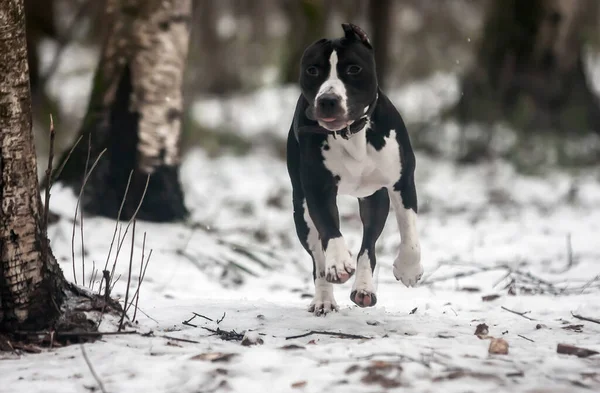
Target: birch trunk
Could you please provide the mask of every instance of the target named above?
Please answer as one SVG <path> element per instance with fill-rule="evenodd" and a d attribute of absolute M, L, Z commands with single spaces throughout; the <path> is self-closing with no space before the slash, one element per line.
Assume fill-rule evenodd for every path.
<path fill-rule="evenodd" d="M 31 329 L 42 329 L 51 325 L 58 316 L 66 281 L 50 250 L 48 241 L 42 228 L 41 201 L 38 186 L 35 150 L 33 140 L 31 113 L 31 103 L 25 29 L 25 18 L 23 0 L 1 0 L 0 5 L 0 92 L 0 309 L 0 330 Z"/>
<path fill-rule="evenodd" d="M 171 221 L 184 218 L 187 214 L 178 177 L 182 109 L 182 83 L 188 48 L 191 0 L 107 0 L 105 20 L 112 21 L 96 73 L 87 113 L 80 131 L 82 139 L 67 162 L 59 179 L 79 190 L 83 179 L 89 150 L 91 164 L 104 148 L 108 149 L 86 184 L 82 205 L 88 213 L 116 218 L 126 189 L 130 172 L 134 172 L 121 217 L 127 219 L 133 215 L 142 197 L 148 175 L 151 179 L 138 218 L 153 221 Z M 88 138 L 91 134 L 91 146 L 88 146 Z"/>
<path fill-rule="evenodd" d="M 462 83 L 462 96 L 454 114 L 463 122 L 472 121 L 490 123 L 506 121 L 519 131 L 556 131 L 566 134 L 578 133 L 584 134 L 592 130 L 600 132 L 600 108 L 586 78 L 583 57 L 586 28 L 590 26 L 590 17 L 595 17 L 598 4 L 592 0 L 493 0 L 490 4 L 485 27 L 477 56 L 477 64 L 464 77 Z"/>

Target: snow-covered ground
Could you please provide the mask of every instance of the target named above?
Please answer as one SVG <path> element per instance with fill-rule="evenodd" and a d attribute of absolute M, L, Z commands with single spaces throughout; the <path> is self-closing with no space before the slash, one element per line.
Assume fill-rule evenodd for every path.
<path fill-rule="evenodd" d="M 423 285 L 408 290 L 393 278 L 391 264 L 400 238 L 391 216 L 379 244 L 378 306 L 360 310 L 349 301 L 350 283 L 335 287 L 340 312 L 326 317 L 315 317 L 306 311 L 312 291 L 310 260 L 297 241 L 292 221 L 289 186 L 284 163 L 264 153 L 209 159 L 200 149 L 189 152 L 182 168 L 182 177 L 192 217 L 188 225 L 137 223 L 133 282 L 137 284 L 143 232 L 147 232 L 146 249 L 154 250 L 141 290 L 138 331 L 153 332 L 153 336 L 107 336 L 98 342 L 85 345 L 86 353 L 107 392 L 338 392 L 375 392 L 398 387 L 405 391 L 424 392 L 576 391 L 600 388 L 600 356 L 581 358 L 555 353 L 559 342 L 600 351 L 600 325 L 575 319 L 571 313 L 600 318 L 600 187 L 597 173 L 587 172 L 576 176 L 558 173 L 546 178 L 530 178 L 515 174 L 509 165 L 501 162 L 465 168 L 419 154 L 417 179 L 422 210 L 419 223 L 426 274 Z M 0 364 L 0 392 L 85 392 L 99 389 L 77 345 L 36 354 L 3 355 Z M 63 217 L 50 231 L 52 246 L 67 277 L 72 279 L 71 240 L 75 196 L 57 185 L 52 196 L 53 209 Z M 107 219 L 89 218 L 84 220 L 87 282 L 93 266 L 105 264 L 115 222 Z M 354 199 L 340 197 L 343 232 L 354 252 L 358 251 L 361 227 Z M 506 339 L 510 347 L 507 355 L 488 355 L 489 341 L 473 334 L 480 323 L 488 324 L 490 336 Z M 202 328 L 233 330 L 263 339 L 263 345 L 244 346 L 238 341 L 225 341 Z M 121 275 L 113 294 L 124 297 L 131 229 L 116 264 Z M 367 337 L 355 339 L 317 334 L 289 340 L 285 338 L 315 330 L 345 333 Z M 81 284 L 80 230 L 75 237 L 76 272 Z M 214 321 L 196 317 L 189 326 L 181 323 L 198 312 Z M 498 294 L 497 300 L 483 301 L 483 296 Z M 113 331 L 115 326 L 107 321 L 101 329 Z M 572 252 L 568 251 L 566 237 L 570 236 Z M 523 317 L 503 309 L 526 313 Z"/>
<path fill-rule="evenodd" d="M 153 249 L 141 291 L 136 330 L 153 335 L 106 336 L 100 341 L 85 345 L 85 353 L 108 393 L 191 392 L 377 392 L 391 390 L 413 392 L 550 392 L 598 391 L 600 387 L 600 355 L 586 358 L 557 354 L 557 344 L 568 344 L 600 351 L 600 324 L 574 319 L 573 314 L 600 319 L 600 174 L 590 169 L 572 173 L 551 172 L 543 178 L 517 175 L 509 163 L 498 161 L 467 167 L 417 154 L 417 182 L 420 205 L 419 226 L 425 274 L 421 287 L 408 289 L 393 279 L 391 266 L 400 238 L 392 216 L 378 244 L 378 302 L 375 308 L 359 309 L 349 300 L 351 282 L 334 287 L 340 311 L 326 317 L 315 317 L 306 311 L 312 292 L 310 259 L 298 242 L 292 220 L 290 188 L 284 161 L 259 147 L 248 155 L 210 158 L 201 150 L 189 150 L 180 171 L 191 216 L 189 223 L 162 225 L 138 222 L 136 230 L 132 287 L 137 288 L 144 231 L 146 235 L 146 256 Z M 34 354 L 0 354 L 0 393 L 60 393 L 98 391 L 99 387 L 78 345 Z M 198 125 L 233 130 L 251 138 L 276 133 L 282 139 L 287 131 L 298 92 L 290 87 L 222 100 L 204 99 L 192 108 Z M 75 196 L 58 185 L 52 191 L 51 209 L 63 217 L 50 228 L 51 245 L 68 279 L 73 280 L 72 241 L 74 246 L 76 278 L 81 285 L 83 272 L 79 226 L 72 240 Z M 413 86 L 390 94 L 408 120 L 426 120 L 458 96 L 456 78 L 437 74 L 420 87 Z M 116 222 L 99 218 L 84 218 L 85 284 L 89 285 L 93 267 L 104 267 Z M 354 253 L 359 250 L 361 229 L 356 200 L 340 196 L 341 229 Z M 82 88 L 55 89 L 61 105 L 76 114 L 84 110 L 91 74 L 72 82 Z M 115 269 L 121 275 L 112 294 L 124 299 L 131 238 L 129 229 Z M 488 354 L 490 339 L 474 335 L 477 326 L 486 323 L 490 335 L 508 341 L 508 354 Z M 204 328 L 246 333 L 251 340 L 262 339 L 262 345 L 245 346 L 239 341 L 225 341 Z M 343 333 L 365 338 L 351 338 L 322 334 L 286 339 L 313 331 Z M 105 318 L 100 330 L 115 331 L 111 318 Z M 196 312 L 213 320 L 197 317 L 185 324 Z M 114 249 L 108 265 L 114 264 Z"/>

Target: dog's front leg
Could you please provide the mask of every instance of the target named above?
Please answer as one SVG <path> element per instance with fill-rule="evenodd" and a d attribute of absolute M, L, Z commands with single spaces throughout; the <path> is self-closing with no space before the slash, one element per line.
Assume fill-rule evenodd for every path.
<path fill-rule="evenodd" d="M 305 194 L 309 214 L 319 233 L 325 255 L 325 280 L 331 283 L 344 283 L 352 276 L 356 269 L 355 264 L 339 229 L 339 215 L 336 202 L 337 192 L 337 187 L 333 185 L 316 184 L 310 181 L 308 181 L 305 187 Z"/>
<path fill-rule="evenodd" d="M 417 201 L 416 190 L 412 173 L 403 174 L 405 177 L 389 190 L 390 199 L 394 208 L 401 237 L 401 241 L 398 253 L 393 266 L 393 273 L 396 279 L 400 281 L 408 287 L 415 286 L 423 274 L 423 268 L 420 260 L 421 256 L 420 244 L 418 235 L 417 220 Z"/>

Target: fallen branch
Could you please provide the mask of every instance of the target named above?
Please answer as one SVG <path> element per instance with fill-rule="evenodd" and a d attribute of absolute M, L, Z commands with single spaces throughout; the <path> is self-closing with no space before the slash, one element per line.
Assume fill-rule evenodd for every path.
<path fill-rule="evenodd" d="M 86 353 L 83 345 L 81 345 L 80 348 L 85 361 L 92 374 L 92 375 L 98 384 L 100 389 L 103 393 L 107 393 L 107 392 L 101 380 L 95 371 Z"/>
<path fill-rule="evenodd" d="M 371 339 L 371 337 L 366 337 L 366 336 L 350 334 L 338 332 L 320 331 L 314 331 L 314 330 L 300 335 L 284 337 L 287 340 L 306 337 L 312 335 L 327 335 L 334 336 L 342 338 L 351 339 Z"/>
<path fill-rule="evenodd" d="M 220 338 L 225 341 L 242 341 L 244 337 L 244 333 L 238 333 L 234 330 L 228 331 L 217 328 L 216 330 L 209 328 L 205 327 L 201 327 L 201 328 L 210 332 L 214 335 L 216 335 Z"/>
<path fill-rule="evenodd" d="M 535 321 L 535 319 L 533 319 L 525 315 L 526 314 L 529 312 L 518 312 L 507 308 L 503 306 L 500 307 L 504 310 L 520 316 L 531 321 Z"/>
<path fill-rule="evenodd" d="M 571 314 L 574 318 L 585 321 L 593 323 L 600 324 L 600 320 L 575 314 L 571 312 Z"/>

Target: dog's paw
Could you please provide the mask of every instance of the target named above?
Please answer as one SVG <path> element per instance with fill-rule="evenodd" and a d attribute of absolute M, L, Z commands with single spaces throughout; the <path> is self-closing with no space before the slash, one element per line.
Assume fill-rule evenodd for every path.
<path fill-rule="evenodd" d="M 353 290 L 350 295 L 351 301 L 361 307 L 371 307 L 375 306 L 377 302 L 377 298 L 375 293 L 367 290 L 362 289 L 360 290 Z"/>
<path fill-rule="evenodd" d="M 414 287 L 422 277 L 424 270 L 420 261 L 420 250 L 419 246 L 401 244 L 399 252 L 393 266 L 393 273 L 396 279 L 402 282 L 406 287 Z"/>
<path fill-rule="evenodd" d="M 324 316 L 331 312 L 334 312 L 340 310 L 334 298 L 332 293 L 325 292 L 316 294 L 308 308 L 308 311 L 312 313 L 316 316 Z"/>
<path fill-rule="evenodd" d="M 327 282 L 334 283 L 345 283 L 354 273 L 356 269 L 356 265 L 347 248 L 345 242 L 341 236 L 340 238 L 331 239 L 325 252 L 326 260 L 326 273 L 325 277 Z"/>
<path fill-rule="evenodd" d="M 351 301 L 361 307 L 373 307 L 377 302 L 377 298 L 375 292 L 372 275 L 371 262 L 367 254 L 365 253 L 360 255 L 357 262 L 357 267 L 355 279 L 350 296 Z"/>

